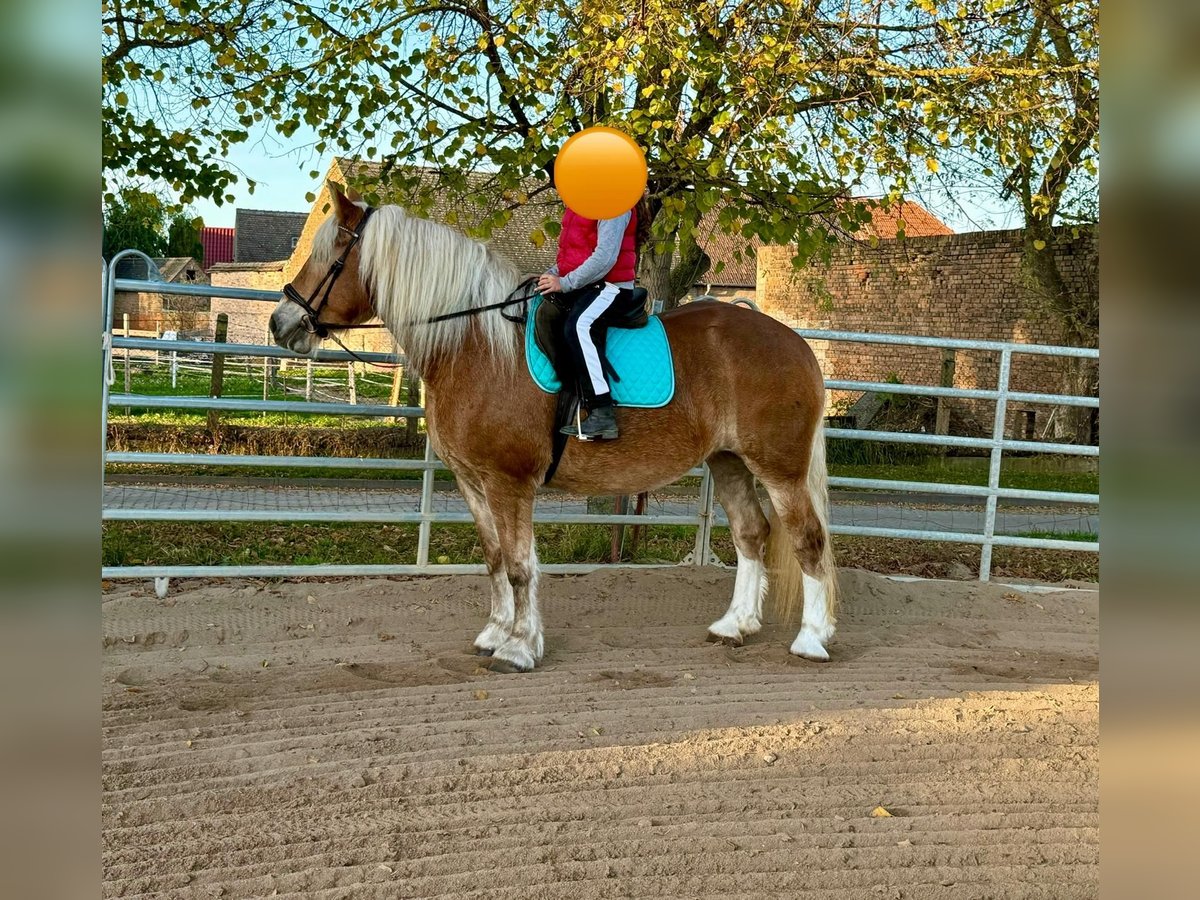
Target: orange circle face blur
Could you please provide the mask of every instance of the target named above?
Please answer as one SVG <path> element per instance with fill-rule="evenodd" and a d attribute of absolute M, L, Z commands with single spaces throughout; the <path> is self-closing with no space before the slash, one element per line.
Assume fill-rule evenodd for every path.
<path fill-rule="evenodd" d="M 589 219 L 608 219 L 621 215 L 634 207 L 646 188 L 648 171 L 644 153 L 632 138 L 620 131 L 609 127 L 596 126 L 577 133 L 567 140 L 555 158 L 554 177 L 555 186 L 565 205 L 575 213 Z"/>

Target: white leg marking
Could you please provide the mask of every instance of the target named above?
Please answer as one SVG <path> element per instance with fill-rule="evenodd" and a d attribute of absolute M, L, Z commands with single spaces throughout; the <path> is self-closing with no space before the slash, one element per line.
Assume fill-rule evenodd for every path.
<path fill-rule="evenodd" d="M 531 575 L 528 585 L 524 588 L 527 598 L 522 611 L 522 615 L 518 617 L 505 641 L 495 651 L 494 656 L 506 661 L 521 669 L 532 669 L 542 658 L 544 651 L 543 631 L 537 600 L 538 587 L 540 576 L 535 547 L 531 539 L 530 554 L 530 562 Z"/>
<path fill-rule="evenodd" d="M 827 612 L 824 586 L 819 580 L 803 573 L 804 606 L 802 627 L 790 649 L 791 654 L 814 660 L 826 661 L 830 658 L 824 646 L 824 642 L 832 636 L 834 629 Z"/>
<path fill-rule="evenodd" d="M 739 551 L 733 596 L 730 606 L 726 613 L 709 627 L 710 634 L 737 640 L 756 633 L 761 629 L 761 607 L 766 585 L 766 569 L 763 561 L 748 558 Z"/>
<path fill-rule="evenodd" d="M 479 650 L 494 651 L 507 640 L 513 628 L 514 618 L 514 599 L 513 590 L 505 572 L 501 570 L 491 575 L 491 613 L 488 623 L 476 638 L 474 644 Z"/>

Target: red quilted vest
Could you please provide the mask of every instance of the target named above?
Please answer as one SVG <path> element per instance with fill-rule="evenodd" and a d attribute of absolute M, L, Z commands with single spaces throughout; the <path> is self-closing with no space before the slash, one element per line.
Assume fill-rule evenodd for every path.
<path fill-rule="evenodd" d="M 558 247 L 557 262 L 560 275 L 565 275 L 577 268 L 591 256 L 597 245 L 597 221 L 585 218 L 568 209 L 564 213 Z M 603 279 L 609 282 L 620 282 L 635 280 L 637 258 L 636 241 L 637 214 L 636 209 L 632 211 L 625 231 L 616 263 Z"/>

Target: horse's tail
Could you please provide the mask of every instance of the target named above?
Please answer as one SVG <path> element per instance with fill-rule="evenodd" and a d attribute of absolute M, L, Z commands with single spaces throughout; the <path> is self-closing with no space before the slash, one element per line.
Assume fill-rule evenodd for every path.
<path fill-rule="evenodd" d="M 837 600 L 837 576 L 829 525 L 829 504 L 825 438 L 822 416 L 814 432 L 805 486 L 816 521 L 808 536 L 809 543 L 819 546 L 818 572 L 812 573 L 822 585 L 829 622 L 833 623 Z M 768 574 L 768 599 L 775 612 L 775 618 L 781 622 L 795 621 L 803 605 L 803 571 L 792 537 L 772 502 L 770 513 L 770 528 L 765 555 Z"/>

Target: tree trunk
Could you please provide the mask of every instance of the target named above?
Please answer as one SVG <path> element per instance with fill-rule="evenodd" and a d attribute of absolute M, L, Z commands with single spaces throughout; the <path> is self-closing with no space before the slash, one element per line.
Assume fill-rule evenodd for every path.
<path fill-rule="evenodd" d="M 638 274 L 642 286 L 647 289 L 651 301 L 662 301 L 663 310 L 674 308 L 675 304 L 671 295 L 671 268 L 673 256 L 673 241 L 662 254 L 647 252 L 643 254 Z"/>
<path fill-rule="evenodd" d="M 1098 338 L 1098 291 L 1088 288 L 1081 292 L 1072 291 L 1067 285 L 1058 266 L 1055 250 L 1057 236 L 1048 219 L 1036 219 L 1026 226 L 1022 259 L 1022 268 L 1025 285 L 1037 303 L 1051 309 L 1062 328 L 1062 342 L 1069 346 L 1096 347 Z M 1093 438 L 1095 411 L 1084 407 L 1061 406 L 1057 408 L 1053 435 L 1056 439 L 1086 445 Z M 1076 395 L 1094 395 L 1098 388 L 1098 373 L 1094 360 L 1068 358 L 1063 360 L 1062 389 L 1064 393 Z"/>
<path fill-rule="evenodd" d="M 707 273 L 711 265 L 711 260 L 708 254 L 698 246 L 693 235 L 679 241 L 678 262 L 672 270 L 670 276 L 671 296 L 673 300 L 672 307 L 678 304 L 681 299 L 688 295 L 693 286 Z"/>

